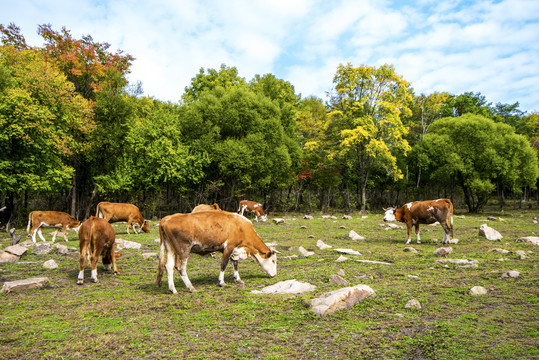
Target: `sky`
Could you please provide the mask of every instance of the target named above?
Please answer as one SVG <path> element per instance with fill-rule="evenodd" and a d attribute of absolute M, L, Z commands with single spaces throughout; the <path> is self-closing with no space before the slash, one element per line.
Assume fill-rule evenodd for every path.
<path fill-rule="evenodd" d="M 476 0 L 421 0 L 417 1 L 355 0 L 151 0 L 1 0 L 0 24 L 16 23 L 30 46 L 42 46 L 44 42 L 37 34 L 38 25 L 49 24 L 58 32 L 63 26 L 77 39 L 89 34 L 97 42 L 109 43 L 111 53 L 120 50 L 135 57 L 128 78 L 131 84 L 141 81 L 145 95 L 164 101 L 178 102 L 193 77 L 202 69 L 218 69 L 222 64 L 237 68 L 239 75 L 249 81 L 256 75 L 272 74 L 278 78 L 290 82 L 302 97 L 315 96 L 327 101 L 338 65 L 349 63 L 356 67 L 363 65 L 378 67 L 384 64 L 392 64 L 396 72 L 409 82 L 417 95 L 443 91 L 457 95 L 467 92 L 481 93 L 492 105 L 520 103 L 520 111 L 539 112 L 539 0 L 506 0 L 498 1 Z"/>

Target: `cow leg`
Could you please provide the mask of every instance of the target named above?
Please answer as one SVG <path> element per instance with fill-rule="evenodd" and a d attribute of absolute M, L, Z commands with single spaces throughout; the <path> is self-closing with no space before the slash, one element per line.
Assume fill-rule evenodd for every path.
<path fill-rule="evenodd" d="M 186 267 L 188 259 L 188 257 L 184 257 L 186 258 L 180 258 L 179 260 L 179 264 L 178 269 L 180 273 L 181 278 L 184 283 L 191 293 L 196 291 L 189 279 L 186 271 Z"/>
<path fill-rule="evenodd" d="M 98 282 L 97 275 L 97 265 L 99 258 L 101 254 L 102 249 L 99 249 L 95 248 L 90 260 L 91 262 L 91 277 L 95 284 L 96 283 Z"/>
<path fill-rule="evenodd" d="M 36 234 L 38 230 L 37 227 L 36 229 L 32 229 L 32 240 L 35 244 L 36 242 Z"/>
<path fill-rule="evenodd" d="M 59 231 L 59 228 L 56 228 L 52 238 L 52 242 L 54 242 L 57 235 Z"/>
<path fill-rule="evenodd" d="M 228 262 L 232 254 L 233 250 L 232 248 L 226 248 L 223 253 L 219 278 L 219 286 L 225 286 L 226 284 L 224 281 L 224 272 L 228 264 Z"/>
<path fill-rule="evenodd" d="M 42 231 L 40 226 L 37 230 L 37 232 L 41 240 L 44 242 L 46 241 L 44 237 L 43 236 Z"/>
<path fill-rule="evenodd" d="M 239 262 L 238 260 L 233 260 L 232 263 L 233 261 L 234 274 L 234 278 L 237 283 L 244 284 L 244 283 L 240 278 L 238 270 L 238 266 Z"/>
<path fill-rule="evenodd" d="M 171 249 L 167 249 L 167 261 L 165 266 L 167 274 L 168 284 L 169 289 L 173 294 L 177 294 L 176 287 L 175 289 L 174 282 L 173 273 L 175 265 L 176 259 L 176 257 L 174 253 Z M 160 280 L 158 277 L 158 281 L 160 284 Z"/>
<path fill-rule="evenodd" d="M 82 285 L 84 280 L 84 269 L 86 261 L 88 248 L 86 243 L 81 243 L 80 251 L 79 264 L 79 273 L 77 283 L 78 285 Z"/>
<path fill-rule="evenodd" d="M 128 221 L 127 226 L 127 234 L 129 234 L 129 229 L 131 225 L 131 223 L 132 222 Z"/>
<path fill-rule="evenodd" d="M 67 225 L 65 225 L 62 230 L 63 230 L 63 233 L 65 241 L 68 242 L 68 239 L 66 233 L 67 235 Z"/>
<path fill-rule="evenodd" d="M 415 224 L 415 230 L 417 237 L 417 243 L 419 244 L 421 243 L 420 234 L 419 228 L 419 224 Z"/>
<path fill-rule="evenodd" d="M 446 242 L 449 242 L 450 238 L 451 230 L 448 225 L 447 222 L 444 221 L 440 222 L 444 232 L 444 236 L 442 242 L 442 244 L 446 244 Z"/>
<path fill-rule="evenodd" d="M 411 231 L 412 225 L 408 223 L 406 224 L 407 226 L 407 232 L 408 236 L 406 244 L 410 244 L 411 240 Z"/>

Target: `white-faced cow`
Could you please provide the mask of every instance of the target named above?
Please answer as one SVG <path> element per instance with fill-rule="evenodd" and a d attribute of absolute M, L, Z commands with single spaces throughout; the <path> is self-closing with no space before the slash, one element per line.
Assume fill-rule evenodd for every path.
<path fill-rule="evenodd" d="M 127 222 L 127 234 L 129 234 L 129 228 L 132 227 L 133 231 L 137 233 L 135 225 L 139 226 L 138 234 L 141 228 L 146 233 L 150 232 L 148 221 L 144 219 L 138 207 L 132 204 L 120 203 L 101 202 L 97 205 L 96 216 L 102 218 L 111 223 L 124 221 Z"/>
<path fill-rule="evenodd" d="M 97 275 L 97 261 L 101 255 L 103 264 L 105 270 L 111 270 L 111 265 L 115 275 L 119 274 L 116 263 L 116 258 L 120 257 L 121 253 L 115 253 L 115 232 L 111 225 L 106 220 L 92 216 L 89 219 L 82 223 L 79 232 L 80 258 L 79 259 L 79 272 L 77 284 L 83 284 L 84 278 L 84 269 L 87 260 L 90 264 L 91 268 L 91 278 L 94 282 L 98 282 Z"/>
<path fill-rule="evenodd" d="M 204 255 L 216 251 L 223 252 L 219 276 L 219 285 L 224 287 L 224 272 L 230 259 L 233 263 L 235 281 L 242 283 L 238 271 L 238 261 L 250 258 L 254 259 L 261 267 L 264 272 L 271 277 L 275 276 L 277 272 L 276 259 L 276 252 L 268 247 L 257 234 L 251 222 L 244 217 L 237 214 L 223 211 L 208 211 L 186 214 L 176 214 L 165 217 L 161 220 L 159 227 L 160 235 L 160 254 L 157 281 L 159 287 L 165 267 L 167 272 L 169 290 L 174 294 L 177 293 L 173 279 L 173 273 L 174 267 L 178 270 L 185 285 L 193 293 L 195 289 L 187 276 L 186 267 L 190 253 Z M 165 263 L 165 250 L 167 254 L 166 266 Z"/>
<path fill-rule="evenodd" d="M 214 205 L 202 204 L 200 204 L 193 208 L 192 213 L 200 212 L 205 211 L 222 211 L 217 203 L 212 204 Z"/>
<path fill-rule="evenodd" d="M 65 212 L 53 211 L 31 211 L 29 215 L 27 230 L 28 233 L 31 225 L 32 240 L 35 244 L 36 240 L 36 231 L 42 241 L 45 241 L 41 229 L 43 227 L 55 227 L 56 229 L 52 238 L 53 243 L 60 229 L 62 230 L 65 241 L 68 241 L 66 234 L 67 229 L 77 232 L 81 224 L 82 223 Z"/>
<path fill-rule="evenodd" d="M 267 219 L 267 216 L 261 204 L 253 201 L 243 200 L 241 202 L 240 200 L 238 212 L 243 216 L 245 210 L 250 211 L 255 213 L 255 220 L 258 222 L 259 215 L 264 223 Z"/>
<path fill-rule="evenodd" d="M 439 222 L 444 231 L 444 235 L 442 243 L 448 242 L 453 234 L 453 205 L 449 199 L 439 199 L 435 200 L 410 202 L 398 208 L 390 208 L 385 211 L 384 221 L 397 221 L 406 223 L 408 234 L 407 244 L 411 243 L 411 229 L 414 225 L 417 236 L 417 243 L 421 243 L 419 228 L 419 224 L 430 224 Z"/>

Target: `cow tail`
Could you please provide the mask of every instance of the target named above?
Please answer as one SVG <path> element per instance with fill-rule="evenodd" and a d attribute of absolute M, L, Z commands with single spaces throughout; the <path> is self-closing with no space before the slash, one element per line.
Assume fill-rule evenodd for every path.
<path fill-rule="evenodd" d="M 100 206 L 100 204 L 97 205 L 96 213 L 96 217 L 101 218 L 103 218 Z M 101 212 L 101 217 L 100 215 Z"/>
<path fill-rule="evenodd" d="M 158 269 L 156 283 L 160 288 L 165 265 L 165 246 L 166 236 L 165 231 L 161 223 L 159 227 L 160 239 L 160 251 Z"/>
<path fill-rule="evenodd" d="M 450 233 L 452 239 L 454 235 L 453 232 L 453 206 L 451 206 L 450 211 Z"/>
<path fill-rule="evenodd" d="M 28 223 L 26 231 L 29 232 L 30 230 L 30 228 L 32 220 L 32 212 L 30 212 L 28 218 Z"/>

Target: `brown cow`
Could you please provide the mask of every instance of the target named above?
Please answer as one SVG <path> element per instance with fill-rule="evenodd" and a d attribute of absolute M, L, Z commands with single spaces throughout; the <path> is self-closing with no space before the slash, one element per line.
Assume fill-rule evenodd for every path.
<path fill-rule="evenodd" d="M 68 240 L 66 235 L 67 229 L 78 231 L 81 224 L 82 223 L 65 212 L 53 211 L 32 211 L 29 214 L 27 229 L 27 233 L 30 231 L 30 227 L 32 224 L 32 241 L 36 243 L 36 231 L 42 241 L 45 241 L 41 229 L 43 227 L 55 227 L 56 229 L 53 235 L 52 241 L 53 243 L 61 227 L 66 243 Z"/>
<path fill-rule="evenodd" d="M 250 211 L 255 213 L 255 219 L 258 223 L 258 217 L 259 215 L 264 223 L 267 219 L 267 216 L 261 204 L 253 201 L 244 200 L 240 201 L 238 212 L 243 216 L 245 210 Z"/>
<path fill-rule="evenodd" d="M 106 220 L 92 216 L 80 225 L 79 238 L 80 251 L 79 266 L 79 273 L 77 283 L 79 285 L 83 284 L 84 278 L 84 269 L 86 261 L 90 262 L 91 270 L 91 277 L 94 282 L 98 283 L 97 274 L 97 264 L 99 256 L 102 256 L 103 265 L 105 270 L 110 270 L 112 265 L 115 275 L 119 274 L 116 263 L 116 258 L 121 257 L 121 253 L 115 253 L 115 233 L 113 228 Z"/>
<path fill-rule="evenodd" d="M 222 211 L 217 203 L 212 204 L 214 205 L 201 204 L 197 205 L 194 209 L 193 207 L 192 213 L 194 213 L 204 211 Z"/>
<path fill-rule="evenodd" d="M 247 219 L 237 214 L 223 211 L 213 212 L 208 211 L 188 214 L 176 214 L 165 217 L 161 220 L 159 227 L 160 235 L 160 253 L 157 282 L 160 287 L 163 273 L 166 266 L 169 289 L 173 294 L 177 293 L 174 283 L 173 276 L 174 267 L 179 271 L 182 279 L 188 290 L 194 293 L 195 289 L 187 276 L 186 265 L 190 253 L 204 255 L 218 250 L 223 253 L 219 277 L 219 285 L 224 287 L 224 272 L 229 260 L 232 259 L 234 271 L 234 277 L 237 282 L 242 283 L 238 271 L 238 261 L 250 257 L 257 262 L 265 273 L 271 277 L 275 276 L 277 272 L 276 261 L 276 252 L 268 247 L 257 234 L 251 222 Z M 165 267 L 165 250 L 167 254 L 167 259 Z"/>
<path fill-rule="evenodd" d="M 437 199 L 439 200 L 420 201 L 408 203 L 398 208 L 390 208 L 385 211 L 384 221 L 397 221 L 406 223 L 408 234 L 407 244 L 411 243 L 411 229 L 414 225 L 417 236 L 417 244 L 421 243 L 419 228 L 419 224 L 431 224 L 436 222 L 440 223 L 444 231 L 444 235 L 442 243 L 444 244 L 450 240 L 450 236 L 453 236 L 453 205 L 449 199 Z"/>
<path fill-rule="evenodd" d="M 139 225 L 139 229 L 138 233 L 140 233 L 140 229 L 147 233 L 150 231 L 148 221 L 144 219 L 138 207 L 132 204 L 120 203 L 101 202 L 97 205 L 96 216 L 102 218 L 111 223 L 114 222 L 127 221 L 127 234 L 129 234 L 129 229 L 131 225 L 133 230 L 137 234 L 135 225 Z"/>

